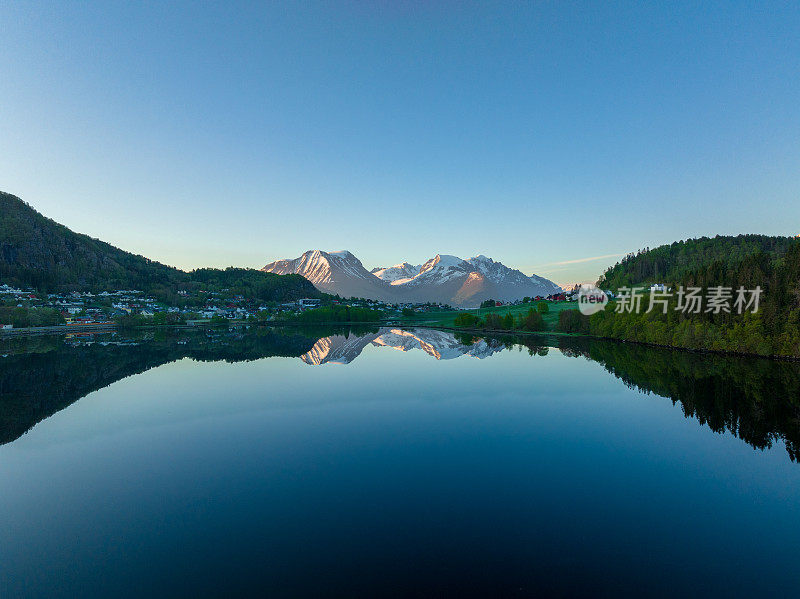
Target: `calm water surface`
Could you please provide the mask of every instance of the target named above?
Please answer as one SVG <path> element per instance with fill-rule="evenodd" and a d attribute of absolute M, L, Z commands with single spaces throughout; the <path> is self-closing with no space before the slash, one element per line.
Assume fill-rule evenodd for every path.
<path fill-rule="evenodd" d="M 800 587 L 800 433 L 800 368 L 797 364 L 713 357 L 594 341 L 455 338 L 446 332 L 382 330 L 326 336 L 324 331 L 170 333 L 140 337 L 41 338 L 0 342 L 0 556 L 0 597 L 264 595 L 273 597 L 384 596 L 796 596 Z"/>

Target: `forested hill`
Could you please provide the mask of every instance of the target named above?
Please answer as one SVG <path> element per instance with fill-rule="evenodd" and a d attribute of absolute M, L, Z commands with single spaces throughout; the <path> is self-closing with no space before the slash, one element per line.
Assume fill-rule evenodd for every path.
<path fill-rule="evenodd" d="M 140 289 L 154 285 L 167 285 L 185 280 L 188 276 L 184 272 L 127 252 L 88 236 L 74 232 L 39 213 L 16 196 L 0 192 L 0 281 L 12 285 L 29 286 L 46 291 L 93 288 Z"/>
<path fill-rule="evenodd" d="M 600 281 L 602 288 L 618 291 L 621 286 L 633 286 L 656 282 L 664 283 L 673 289 L 665 306 L 650 310 L 646 299 L 641 310 L 617 310 L 614 301 L 604 310 L 584 320 L 583 331 L 599 336 L 684 348 L 800 358 L 800 239 L 751 235 L 734 237 L 703 238 L 664 246 L 632 256 L 609 270 Z M 689 311 L 678 305 L 679 288 L 699 288 L 706 297 L 714 287 L 721 291 L 727 288 L 731 296 L 737 289 L 754 290 L 760 287 L 758 310 L 737 310 L 732 303 L 723 309 L 715 309 L 706 302 L 701 308 Z"/>
<path fill-rule="evenodd" d="M 31 287 L 43 292 L 120 290 L 125 289 L 172 292 L 182 289 L 198 289 L 234 288 L 244 295 L 269 300 L 280 300 L 301 297 L 318 297 L 319 293 L 310 282 L 298 275 L 282 276 L 250 269 L 200 269 L 189 273 L 122 250 L 102 241 L 72 231 L 66 227 L 42 215 L 18 197 L 0 191 L 0 283 L 26 288 Z"/>
<path fill-rule="evenodd" d="M 641 250 L 634 254 L 630 254 L 614 266 L 609 268 L 600 278 L 598 285 L 604 289 L 616 290 L 620 287 L 657 283 L 677 284 L 692 274 L 712 268 L 728 271 L 736 268 L 750 258 L 762 254 L 775 261 L 785 254 L 789 248 L 798 243 L 798 238 L 749 234 L 749 235 L 705 237 L 680 241 L 650 249 Z"/>

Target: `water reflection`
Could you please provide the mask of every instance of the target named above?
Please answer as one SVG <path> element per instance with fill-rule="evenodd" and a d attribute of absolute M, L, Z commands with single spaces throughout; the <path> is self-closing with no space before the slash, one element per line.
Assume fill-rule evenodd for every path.
<path fill-rule="evenodd" d="M 375 333 L 358 336 L 351 336 L 342 334 L 325 337 L 318 340 L 310 351 L 302 355 L 301 359 L 308 364 L 319 365 L 328 363 L 348 364 L 358 357 L 367 346 L 391 348 L 405 352 L 418 349 L 438 360 L 454 359 L 465 355 L 481 359 L 490 356 L 506 347 L 502 341 L 495 339 L 470 339 L 466 341 L 460 339 L 450 332 L 432 329 L 414 329 L 408 330 L 393 328 L 382 328 Z"/>
<path fill-rule="evenodd" d="M 792 461 L 800 460 L 800 365 L 790 362 L 719 356 L 667 350 L 600 340 L 560 337 L 478 337 L 428 329 L 270 329 L 260 328 L 252 330 L 169 330 L 147 333 L 1 339 L 0 349 L 0 445 L 14 441 L 38 423 L 90 393 L 127 377 L 184 357 L 199 361 L 248 361 L 276 356 L 295 357 L 310 365 L 351 364 L 367 347 L 423 352 L 437 360 L 489 358 L 506 349 L 524 350 L 535 359 L 555 349 L 565 356 L 595 361 L 626 384 L 643 392 L 669 398 L 683 410 L 684 415 L 719 433 L 728 431 L 758 450 L 782 441 Z"/>

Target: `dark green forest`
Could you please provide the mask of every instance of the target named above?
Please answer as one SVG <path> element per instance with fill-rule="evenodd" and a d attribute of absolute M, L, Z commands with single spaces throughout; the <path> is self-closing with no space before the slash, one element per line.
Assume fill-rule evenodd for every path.
<path fill-rule="evenodd" d="M 530 308 L 527 313 L 518 315 L 515 319 L 513 314 L 509 313 L 502 315 L 495 313 L 488 313 L 481 318 L 469 312 L 461 312 L 454 318 L 454 326 L 464 328 L 490 330 L 517 330 L 533 332 L 546 330 L 546 328 L 542 314 L 548 310 L 547 304 L 541 303 L 536 309 Z"/>
<path fill-rule="evenodd" d="M 336 305 L 318 308 L 304 311 L 295 315 L 286 316 L 285 320 L 294 322 L 311 324 L 316 323 L 343 323 L 376 322 L 380 321 L 385 315 L 382 311 L 368 308 Z"/>
<path fill-rule="evenodd" d="M 799 242 L 797 238 L 748 234 L 750 235 L 704 237 L 679 241 L 652 249 L 647 248 L 628 255 L 615 265 L 607 269 L 598 281 L 597 285 L 603 289 L 615 291 L 621 287 L 639 285 L 649 285 L 654 283 L 677 284 L 693 273 L 700 272 L 713 265 L 717 268 L 730 270 L 754 255 L 764 254 L 776 261 Z"/>

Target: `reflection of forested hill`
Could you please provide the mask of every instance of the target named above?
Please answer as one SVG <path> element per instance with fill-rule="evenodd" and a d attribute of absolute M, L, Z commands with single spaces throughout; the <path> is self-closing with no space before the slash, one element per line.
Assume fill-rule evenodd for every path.
<path fill-rule="evenodd" d="M 671 399 L 674 404 L 679 403 L 685 416 L 694 418 L 717 433 L 729 432 L 757 449 L 769 448 L 777 441 L 784 441 L 791 460 L 800 462 L 800 363 L 752 357 L 746 358 L 676 350 L 584 337 L 501 335 L 499 339 L 508 345 L 519 344 L 527 347 L 531 355 L 547 354 L 547 346 L 557 345 L 562 354 L 571 357 L 584 357 L 600 363 L 612 374 L 631 387 Z M 460 336 L 465 343 L 474 343 L 473 336 Z"/>
<path fill-rule="evenodd" d="M 271 330 L 260 330 L 255 333 L 217 332 L 182 332 L 159 339 L 146 339 L 130 345 L 102 345 L 98 343 L 74 347 L 59 340 L 50 343 L 50 351 L 46 351 L 45 341 L 36 339 L 33 353 L 12 354 L 0 359 L 0 444 L 11 442 L 32 428 L 35 424 L 61 410 L 86 395 L 128 376 L 143 372 L 157 366 L 186 357 L 204 361 L 224 360 L 231 362 L 251 360 L 273 356 L 296 357 L 310 350 L 318 338 L 306 336 L 298 331 L 278 332 Z"/>
<path fill-rule="evenodd" d="M 752 358 L 737 358 L 718 355 L 666 350 L 638 345 L 587 339 L 562 342 L 566 351 L 586 356 L 599 363 L 629 386 L 672 399 L 673 403 L 679 403 L 686 417 L 691 417 L 719 433 L 728 431 L 757 449 L 770 448 L 775 441 L 783 440 L 792 461 L 800 460 L 800 363 Z"/>

